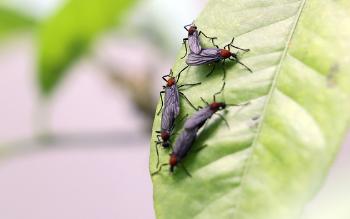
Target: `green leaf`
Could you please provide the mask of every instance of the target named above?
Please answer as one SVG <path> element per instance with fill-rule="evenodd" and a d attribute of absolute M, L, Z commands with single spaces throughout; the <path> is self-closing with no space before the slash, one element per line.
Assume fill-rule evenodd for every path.
<path fill-rule="evenodd" d="M 25 28 L 32 27 L 36 22 L 32 17 L 26 16 L 15 11 L 10 9 L 4 8 L 0 8 L 0 36 L 1 38 L 8 35 L 10 33 L 16 31 L 21 30 Z"/>
<path fill-rule="evenodd" d="M 121 23 L 125 10 L 131 7 L 135 1 L 133 0 L 91 0 L 87 1 L 79 0 L 71 0 L 57 13 L 41 25 L 39 36 L 40 49 L 39 52 L 39 84 L 44 94 L 50 94 L 53 89 L 57 84 L 64 74 L 67 68 L 86 50 L 93 39 L 101 32 L 112 26 L 115 27 Z"/>
<path fill-rule="evenodd" d="M 319 189 L 331 165 L 346 131 L 350 117 L 350 40 L 350 1 L 318 0 L 209 0 L 208 4 L 196 21 L 197 27 L 209 36 L 217 36 L 219 45 L 224 46 L 235 36 L 235 45 L 252 50 L 246 54 L 240 53 L 241 61 L 253 69 L 252 75 L 240 65 L 226 62 L 227 77 L 225 90 L 220 98 L 227 103 L 243 103 L 250 100 L 250 104 L 244 107 L 230 107 L 222 114 L 230 124 L 230 128 L 217 116 L 213 116 L 201 131 L 197 140 L 183 163 L 193 177 L 187 177 L 184 170 L 179 166 L 171 176 L 166 165 L 160 172 L 152 177 L 153 183 L 155 210 L 158 218 L 182 218 L 201 219 L 205 218 L 256 219 L 297 219 L 303 208 Z M 212 95 L 221 88 L 222 69 L 217 68 L 214 74 L 208 78 L 204 76 L 212 67 L 204 66 L 191 68 L 181 76 L 180 84 L 202 81 L 202 85 L 185 90 L 184 94 L 196 105 L 202 104 L 199 97 L 212 101 Z M 160 116 L 156 116 L 153 128 L 150 162 L 150 172 L 156 172 L 155 131 L 160 129 Z M 182 98 L 180 117 L 194 112 Z M 160 148 L 160 163 L 169 163 L 169 151 Z M 186 64 L 179 58 L 173 68 L 174 72 L 179 72 Z M 208 146 L 198 152 L 194 150 L 205 144 Z M 178 122 L 176 132 L 180 131 L 183 123 Z M 205 46 L 210 46 L 210 42 L 205 41 Z M 179 57 L 184 53 L 183 48 Z"/>

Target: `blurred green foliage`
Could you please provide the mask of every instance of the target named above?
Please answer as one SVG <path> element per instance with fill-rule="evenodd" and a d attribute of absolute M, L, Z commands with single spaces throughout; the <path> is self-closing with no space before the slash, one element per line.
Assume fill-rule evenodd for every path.
<path fill-rule="evenodd" d="M 93 39 L 101 32 L 110 27 L 115 27 L 120 24 L 125 11 L 133 5 L 134 0 L 91 0 L 87 1 L 79 0 L 71 0 L 55 14 L 41 24 L 39 32 L 39 43 L 40 45 L 38 57 L 38 75 L 39 85 L 43 94 L 49 95 L 65 73 L 67 68 L 86 50 Z"/>
<path fill-rule="evenodd" d="M 32 18 L 28 16 L 23 15 L 17 12 L 10 9 L 4 8 L 0 8 L 0 38 L 4 37 L 5 36 L 14 31 L 19 30 L 25 28 L 31 27 L 36 24 L 36 21 Z"/>

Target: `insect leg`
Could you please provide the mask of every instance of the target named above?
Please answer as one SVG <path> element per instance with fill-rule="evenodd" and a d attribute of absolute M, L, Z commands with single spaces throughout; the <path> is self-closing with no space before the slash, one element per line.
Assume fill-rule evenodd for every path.
<path fill-rule="evenodd" d="M 162 93 L 165 93 L 165 91 L 161 91 L 160 93 L 161 103 L 161 107 L 158 112 L 157 115 L 159 115 L 163 107 L 163 100 Z"/>
<path fill-rule="evenodd" d="M 222 79 L 225 83 L 226 74 L 225 61 L 224 59 L 222 64 L 223 72 L 223 79 Z"/>
<path fill-rule="evenodd" d="M 193 109 L 198 110 L 190 101 L 182 92 L 179 92 L 180 95 L 185 98 L 185 99 Z"/>
<path fill-rule="evenodd" d="M 215 114 L 217 115 L 225 122 L 226 126 L 230 129 L 229 123 L 227 121 L 224 117 L 224 116 L 219 113 Z"/>
<path fill-rule="evenodd" d="M 167 75 L 163 75 L 162 78 L 165 82 L 169 81 L 165 78 L 171 76 L 169 74 Z"/>
<path fill-rule="evenodd" d="M 187 32 L 188 30 L 188 28 L 187 27 L 192 25 L 192 22 L 191 24 L 185 25 L 184 28 Z"/>
<path fill-rule="evenodd" d="M 254 72 L 247 66 L 243 63 L 241 62 L 237 59 L 231 59 L 230 57 L 230 60 L 234 61 L 240 64 L 246 68 L 246 69 L 252 73 Z"/>
<path fill-rule="evenodd" d="M 159 165 L 159 159 L 158 144 L 162 143 L 161 142 L 160 137 L 160 135 L 157 135 L 158 143 L 156 140 L 155 144 L 156 142 L 155 146 L 157 157 L 157 162 L 156 167 L 160 166 Z"/>
<path fill-rule="evenodd" d="M 202 84 L 200 83 L 202 82 L 197 82 L 199 83 L 187 84 L 179 85 L 178 88 L 181 88 L 185 86 L 194 86 Z"/>
<path fill-rule="evenodd" d="M 187 176 L 188 175 L 189 177 L 193 177 L 192 176 L 182 163 L 180 163 L 181 166 L 184 170 Z"/>
<path fill-rule="evenodd" d="M 181 122 L 186 119 L 189 115 L 190 114 L 187 114 L 178 121 Z"/>
<path fill-rule="evenodd" d="M 165 166 L 170 165 L 168 163 L 165 163 L 161 164 L 157 170 L 155 172 L 151 173 L 151 176 L 153 176 L 160 172 L 163 166 Z"/>
<path fill-rule="evenodd" d="M 176 75 L 177 79 L 176 81 L 177 83 L 180 77 L 181 73 L 189 67 L 189 65 L 188 65 L 180 71 L 177 75 L 177 77 Z"/>
<path fill-rule="evenodd" d="M 216 92 L 213 96 L 214 103 L 216 100 L 216 95 L 217 95 L 223 92 L 226 82 L 224 81 L 222 86 L 220 90 L 221 91 Z"/>
<path fill-rule="evenodd" d="M 250 51 L 250 49 L 244 49 L 233 45 L 229 45 L 232 47 L 246 52 Z"/>
<path fill-rule="evenodd" d="M 230 43 L 225 46 L 224 48 L 228 47 L 226 48 L 229 50 L 230 50 L 230 46 L 233 46 L 233 43 L 235 39 L 235 37 L 233 37 Z"/>
<path fill-rule="evenodd" d="M 185 55 L 182 57 L 180 58 L 182 59 L 186 57 L 187 53 L 187 46 L 186 41 L 189 39 L 187 38 L 183 38 L 183 43 L 185 46 Z"/>
<path fill-rule="evenodd" d="M 200 31 L 199 32 L 198 36 L 202 35 L 201 34 L 208 39 L 210 39 L 213 45 L 214 46 L 218 48 L 219 48 L 218 45 L 217 46 L 214 42 L 215 39 L 217 39 L 217 37 L 209 37 L 205 34 L 203 33 L 205 32 Z"/>
<path fill-rule="evenodd" d="M 209 104 L 204 98 L 200 97 L 200 98 L 206 105 L 210 105 Z"/>
<path fill-rule="evenodd" d="M 209 145 L 204 144 L 206 145 L 203 145 L 200 147 L 193 150 L 194 153 L 197 153 Z"/>
<path fill-rule="evenodd" d="M 208 77 L 214 72 L 216 65 L 216 63 L 215 63 L 213 68 L 212 69 L 209 73 L 207 73 L 206 77 Z"/>

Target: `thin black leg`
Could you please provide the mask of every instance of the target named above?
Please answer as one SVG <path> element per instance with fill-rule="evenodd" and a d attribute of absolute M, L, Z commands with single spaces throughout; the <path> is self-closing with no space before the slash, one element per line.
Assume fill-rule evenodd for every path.
<path fill-rule="evenodd" d="M 189 67 L 189 65 L 188 65 L 180 71 L 177 75 L 176 78 L 177 76 L 177 81 L 176 81 L 177 83 L 181 75 L 181 73 Z"/>
<path fill-rule="evenodd" d="M 185 55 L 182 57 L 180 58 L 182 59 L 186 57 L 187 53 L 187 46 L 186 41 L 189 39 L 187 38 L 183 38 L 183 43 L 185 46 Z"/>
<path fill-rule="evenodd" d="M 159 155 L 158 148 L 158 144 L 162 142 L 161 141 L 159 138 L 160 136 L 159 135 L 157 136 L 158 142 L 156 140 L 155 144 L 156 142 L 155 146 L 157 157 L 157 161 L 156 166 L 158 169 L 159 163 Z"/>
<path fill-rule="evenodd" d="M 209 105 L 209 104 L 204 98 L 200 97 L 200 99 L 205 103 L 203 104 Z"/>
<path fill-rule="evenodd" d="M 197 110 L 197 109 L 190 101 L 182 92 L 179 92 L 180 95 L 184 98 L 185 98 L 185 99 L 193 109 Z"/>
<path fill-rule="evenodd" d="M 237 59 L 231 59 L 230 57 L 230 60 L 234 61 L 240 64 L 246 68 L 246 69 L 252 73 L 254 72 L 248 67 L 248 66 L 241 62 Z"/>
<path fill-rule="evenodd" d="M 215 63 L 212 69 L 209 73 L 207 73 L 206 77 L 208 77 L 214 72 L 216 65 L 216 63 Z"/>
<path fill-rule="evenodd" d="M 247 52 L 251 50 L 249 49 L 245 49 L 232 45 L 228 45 L 231 47 L 241 50 Z"/>
<path fill-rule="evenodd" d="M 220 117 L 225 123 L 228 128 L 230 129 L 229 123 L 227 121 L 224 117 L 224 116 L 219 113 L 215 114 Z"/>
<path fill-rule="evenodd" d="M 223 79 L 222 79 L 225 83 L 226 75 L 226 70 L 225 65 L 225 61 L 224 59 L 222 64 L 223 72 Z"/>
<path fill-rule="evenodd" d="M 181 166 L 184 170 L 187 176 L 188 175 L 189 177 L 193 177 L 192 176 L 182 163 L 178 164 L 181 165 Z"/>
<path fill-rule="evenodd" d="M 191 24 L 185 25 L 184 28 L 187 32 L 189 29 L 187 27 L 192 25 L 192 22 Z"/>
<path fill-rule="evenodd" d="M 192 152 L 197 153 L 203 149 L 207 147 L 206 143 L 205 145 L 203 145 L 200 147 L 193 150 Z"/>
<path fill-rule="evenodd" d="M 234 36 L 229 44 L 227 44 L 227 48 L 228 47 L 233 44 L 233 43 L 235 39 L 235 38 Z"/>
<path fill-rule="evenodd" d="M 222 86 L 220 90 L 221 91 L 216 92 L 213 96 L 213 100 L 215 103 L 216 99 L 216 95 L 217 95 L 223 92 L 225 85 L 226 84 L 225 81 L 224 81 Z"/>
<path fill-rule="evenodd" d="M 179 89 L 185 86 L 194 86 L 199 85 L 202 83 L 200 82 L 196 83 L 190 84 L 183 84 L 178 86 Z"/>
<path fill-rule="evenodd" d="M 165 93 L 165 91 L 161 91 L 160 93 L 161 103 L 161 107 L 158 112 L 157 115 L 159 115 L 163 107 L 163 100 L 162 93 Z"/>
<path fill-rule="evenodd" d="M 163 164 L 161 164 L 157 170 L 155 172 L 151 173 L 151 176 L 153 176 L 160 172 L 163 166 L 166 166 L 170 164 L 165 163 Z"/>
<path fill-rule="evenodd" d="M 216 39 L 218 38 L 216 37 L 209 37 L 205 34 L 203 33 L 205 32 L 199 31 L 199 35 L 198 36 L 202 35 L 201 34 L 208 39 L 210 39 L 214 47 L 220 48 L 218 47 L 219 46 L 214 43 L 215 38 Z"/>

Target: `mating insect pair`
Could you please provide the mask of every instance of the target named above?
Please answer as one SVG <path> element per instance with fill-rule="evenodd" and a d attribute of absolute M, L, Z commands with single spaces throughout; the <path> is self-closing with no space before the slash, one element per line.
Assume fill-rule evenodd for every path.
<path fill-rule="evenodd" d="M 235 38 L 233 37 L 231 42 L 222 49 L 217 45 L 213 42 L 216 37 L 208 37 L 201 31 L 198 32 L 197 28 L 193 23 L 184 27 L 188 32 L 188 37 L 183 39 L 185 46 L 186 51 L 185 56 L 181 57 L 184 58 L 187 54 L 186 40 L 188 44 L 190 51 L 186 60 L 187 65 L 184 69 L 188 68 L 190 66 L 198 66 L 208 64 L 214 64 L 213 69 L 206 75 L 209 76 L 213 72 L 218 62 L 222 61 L 224 70 L 223 80 L 225 80 L 226 74 L 225 67 L 225 60 L 229 59 L 230 60 L 238 63 L 244 66 L 248 71 L 253 72 L 250 68 L 240 61 L 238 57 L 238 53 L 231 52 L 231 48 L 235 48 L 248 53 L 249 49 L 243 49 L 239 47 L 233 45 L 234 40 Z M 202 48 L 200 44 L 200 36 L 201 34 L 212 41 L 214 48 Z"/>
<path fill-rule="evenodd" d="M 225 85 L 225 82 L 220 91 L 213 95 L 213 102 L 209 104 L 202 98 L 201 98 L 206 105 L 206 107 L 197 109 L 197 112 L 187 119 L 184 125 L 184 127 L 178 138 L 176 140 L 173 148 L 173 152 L 170 155 L 169 163 L 162 164 L 157 171 L 151 174 L 154 175 L 161 171 L 162 166 L 170 165 L 170 171 L 173 172 L 175 167 L 183 160 L 191 149 L 197 137 L 198 133 L 200 129 L 217 111 L 225 109 L 227 105 L 232 106 L 241 106 L 236 104 L 227 104 L 223 102 L 216 102 L 216 95 L 222 92 Z M 222 115 L 218 114 L 228 125 L 228 124 Z M 189 172 L 183 167 L 186 173 L 190 176 Z"/>

